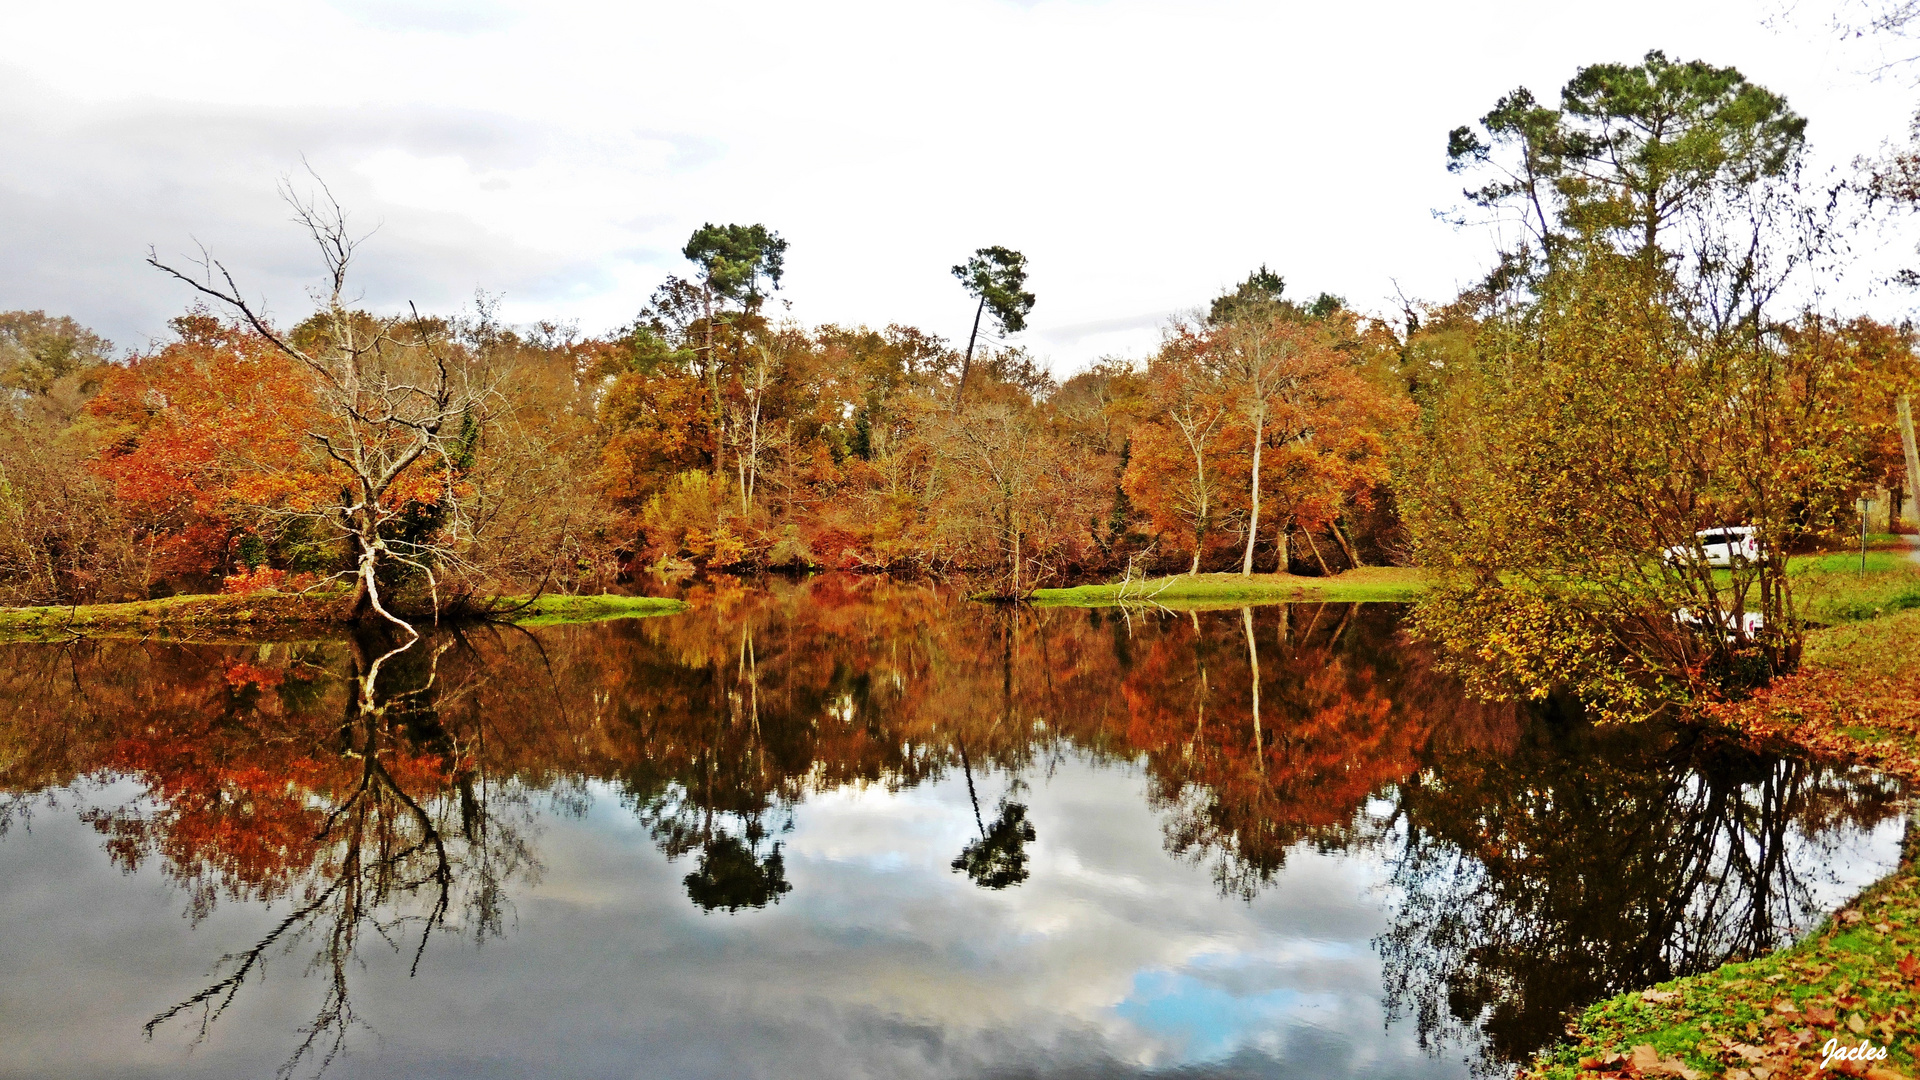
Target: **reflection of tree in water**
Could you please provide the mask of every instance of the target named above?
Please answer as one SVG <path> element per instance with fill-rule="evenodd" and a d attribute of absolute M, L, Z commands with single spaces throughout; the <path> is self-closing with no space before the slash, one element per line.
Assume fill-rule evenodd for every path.
<path fill-rule="evenodd" d="M 670 861 L 698 851 L 697 866 L 682 879 L 690 900 L 703 910 L 736 912 L 743 909 L 762 908 L 790 891 L 780 842 L 767 843 L 769 830 L 763 822 L 772 807 L 757 808 L 741 814 L 715 809 L 712 790 L 700 792 L 672 782 L 659 793 L 638 803 L 637 812 L 661 851 Z M 780 831 L 791 831 L 793 824 L 791 808 L 782 808 Z"/>
<path fill-rule="evenodd" d="M 1482 743 L 1511 738 L 1511 711 L 1471 706 L 1449 711 L 1451 681 L 1435 673 L 1396 637 L 1392 611 L 1363 612 L 1358 605 L 1293 605 L 1191 618 L 1191 635 L 1172 625 L 1141 650 L 1122 687 L 1132 714 L 1130 742 L 1147 756 L 1151 798 L 1166 814 L 1163 827 L 1169 852 L 1208 865 L 1222 894 L 1250 900 L 1277 879 L 1291 853 L 1302 843 L 1334 849 L 1350 842 L 1353 812 L 1371 793 L 1414 770 L 1421 750 L 1433 741 L 1463 735 Z"/>
<path fill-rule="evenodd" d="M 999 805 L 998 815 L 991 826 L 982 825 L 980 838 L 969 842 L 951 865 L 954 870 L 963 872 L 977 884 L 985 888 L 997 890 L 1020 884 L 1028 878 L 1026 845 L 1036 840 L 1036 829 L 1026 818 L 1027 806 L 1003 799 Z"/>
<path fill-rule="evenodd" d="M 1140 769 L 1171 854 L 1208 865 L 1224 895 L 1253 896 L 1275 880 L 1300 846 L 1393 845 L 1405 898 L 1396 930 L 1382 938 L 1396 1003 L 1435 1044 L 1483 1020 L 1502 1054 L 1554 1033 L 1559 1008 L 1725 948 L 1752 873 L 1769 882 L 1759 926 L 1788 923 L 1782 821 L 1811 833 L 1837 822 L 1871 823 L 1888 814 L 1886 793 L 1826 776 L 1696 751 L 1644 728 L 1598 734 L 1570 725 L 1526 728 L 1514 707 L 1475 704 L 1398 630 L 1398 612 L 1378 606 L 1298 605 L 1216 613 L 1001 610 L 864 578 L 824 577 L 758 591 L 716 588 L 683 617 L 523 633 L 472 628 L 391 658 L 370 711 L 362 707 L 370 650 L 348 659 L 339 646 L 166 646 L 101 643 L 0 652 L 0 790 L 56 792 L 89 777 L 130 777 L 148 792 L 140 804 L 90 816 L 123 866 L 150 858 L 189 889 L 198 915 L 220 898 L 295 905 L 274 938 L 224 964 L 211 992 L 173 1013 L 211 1020 L 272 950 L 308 942 L 336 985 L 294 1061 L 325 1061 L 355 1019 L 344 991 L 356 948 L 376 938 L 413 959 L 432 935 L 500 932 L 507 883 L 534 871 L 521 826 L 531 790 L 581 811 L 593 780 L 611 782 L 682 871 L 687 897 L 702 910 L 739 912 L 777 902 L 791 890 L 779 841 L 814 794 L 872 786 L 893 792 L 956 773 L 968 779 L 976 830 L 954 867 L 989 889 L 1025 880 L 1033 831 L 1017 787 L 983 808 L 975 777 L 1039 775 L 1068 752 Z M 1716 828 L 1746 845 L 1739 856 L 1687 857 Z M 1372 796 L 1399 799 L 1390 827 L 1356 815 Z M 1688 896 L 1676 917 L 1660 898 Z"/>
<path fill-rule="evenodd" d="M 474 765 L 483 757 L 462 744 L 480 730 L 458 731 L 442 724 L 439 709 L 456 698 L 437 684 L 439 652 L 382 650 L 384 643 L 356 640 L 352 649 L 355 690 L 347 715 L 310 759 L 333 782 L 291 793 L 284 777 L 278 787 L 314 827 L 293 859 L 251 891 L 254 899 L 292 901 L 292 909 L 254 946 L 222 958 L 210 985 L 147 1022 L 148 1036 L 178 1017 L 197 1016 L 196 1042 L 203 1040 L 246 984 L 260 974 L 269 954 L 316 946 L 309 968 L 327 976 L 321 1005 L 278 1075 L 290 1075 L 306 1062 L 321 1072 L 339 1055 L 353 1026 L 365 1024 L 353 1009 L 350 974 L 362 964 L 361 947 L 372 942 L 410 957 L 409 974 L 416 974 L 429 940 L 438 933 L 466 933 L 481 941 L 503 933 L 506 882 L 538 873 L 527 839 L 501 812 L 525 807 L 497 791 Z M 177 788 L 156 812 L 134 805 L 90 816 L 129 869 L 158 847 L 164 850 L 174 875 L 202 873 L 182 864 L 180 808 L 220 803 L 221 788 L 216 786 L 196 799 Z M 274 797 L 271 783 L 249 793 L 249 804 Z M 196 895 L 197 913 L 203 914 L 212 896 Z M 228 880 L 239 896 L 248 893 L 241 881 Z M 155 812 L 175 819 L 156 823 Z"/>
<path fill-rule="evenodd" d="M 1776 948 L 1809 923 L 1815 909 L 1810 883 L 1800 872 L 1821 829 L 1843 818 L 1868 828 L 1900 812 L 1899 792 L 1888 782 L 1755 755 L 1695 733 L 1643 725 L 1596 729 L 1563 717 L 1537 723 L 1514 753 L 1450 755 L 1408 776 L 1378 840 L 1393 853 L 1393 882 L 1399 897 L 1391 928 L 1375 942 L 1383 957 L 1390 1014 L 1412 1016 L 1423 1044 L 1438 1048 L 1478 1031 L 1488 1051 L 1480 1067 L 1497 1072 L 1557 1038 L 1568 1011 L 1607 996 Z"/>
<path fill-rule="evenodd" d="M 1027 819 L 1027 806 L 1011 800 L 1021 781 L 1015 780 L 1012 789 L 1000 800 L 994 824 L 987 826 L 983 819 L 965 743 L 961 738 L 956 743 L 979 836 L 967 843 L 951 865 L 953 870 L 963 872 L 980 887 L 998 890 L 1021 884 L 1028 878 L 1026 845 L 1038 837 L 1034 826 Z"/>
<path fill-rule="evenodd" d="M 1026 816 L 1027 806 L 1012 799 L 1024 785 L 1016 776 L 999 802 L 994 823 L 988 827 L 983 818 L 966 740 L 969 727 L 978 728 L 982 713 L 977 707 L 962 714 L 970 721 L 953 724 L 950 737 L 960 763 L 979 838 L 969 841 L 951 864 L 952 869 L 966 874 L 977 885 L 994 891 L 1022 884 L 1028 877 L 1026 845 L 1035 841 L 1038 833 Z M 1001 693 L 998 711 L 986 722 L 984 734 L 989 738 L 1003 732 L 1019 735 L 1022 696 L 1014 658 L 1019 651 L 1025 613 L 1017 608 L 1006 610 L 995 626 L 1000 642 Z M 1043 622 L 1035 627 L 1041 651 L 1045 654 L 1049 640 Z M 1050 691 L 1037 702 L 1042 709 L 1055 701 Z M 1043 690 L 1052 691 L 1052 679 L 1043 679 Z"/>
<path fill-rule="evenodd" d="M 690 899 L 704 910 L 724 909 L 731 912 L 746 908 L 761 908 L 792 889 L 784 874 L 784 864 L 779 844 L 775 843 L 763 859 L 757 851 L 760 836 L 751 823 L 743 838 L 722 834 L 716 835 L 703 849 L 697 870 L 683 879 Z"/>
<path fill-rule="evenodd" d="M 698 851 L 697 866 L 682 879 L 690 900 L 703 911 L 761 909 L 790 891 L 780 842 L 769 842 L 768 816 L 779 816 L 778 832 L 793 829 L 792 800 L 782 797 L 781 770 L 770 762 L 762 723 L 759 659 L 751 620 L 740 628 L 736 663 L 730 676 L 719 664 L 705 664 L 683 703 L 683 722 L 691 728 L 672 763 L 649 757 L 626 777 L 627 797 L 669 861 Z"/>

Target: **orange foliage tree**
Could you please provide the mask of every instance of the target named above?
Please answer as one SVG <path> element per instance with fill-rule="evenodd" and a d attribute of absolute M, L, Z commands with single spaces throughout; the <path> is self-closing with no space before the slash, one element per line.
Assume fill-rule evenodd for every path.
<path fill-rule="evenodd" d="M 292 361 L 257 333 L 202 312 L 172 320 L 178 340 L 112 369 L 88 407 L 104 441 L 92 467 L 112 484 L 151 555 L 152 571 L 165 578 L 186 582 L 216 580 L 247 564 L 260 565 L 268 554 L 265 543 L 243 544 L 244 539 L 277 540 L 282 531 L 274 510 L 312 510 L 340 480 L 314 452 L 306 434 L 319 420 L 319 408 Z"/>
<path fill-rule="evenodd" d="M 1243 547 L 1242 572 L 1251 572 L 1264 507 L 1275 517 L 1276 570 L 1286 571 L 1292 559 L 1288 537 L 1298 530 L 1322 573 L 1333 572 L 1313 536 L 1330 535 L 1350 566 L 1360 564 L 1362 556 L 1341 525 L 1356 508 L 1368 508 L 1389 479 L 1388 433 L 1405 420 L 1406 405 L 1369 376 L 1354 319 L 1342 311 L 1315 318 L 1288 304 L 1238 309 L 1228 322 L 1179 326 L 1147 367 L 1152 393 L 1146 416 L 1136 429 L 1124 487 L 1161 537 L 1172 539 L 1190 554 L 1189 572 L 1198 572 L 1221 525 L 1232 523 Z"/>

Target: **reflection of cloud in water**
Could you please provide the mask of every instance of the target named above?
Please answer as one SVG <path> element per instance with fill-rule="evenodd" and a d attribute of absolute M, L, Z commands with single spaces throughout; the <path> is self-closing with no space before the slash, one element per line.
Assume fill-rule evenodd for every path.
<path fill-rule="evenodd" d="M 1379 966 L 1367 940 L 1384 925 L 1370 897 L 1379 869 L 1376 860 L 1302 853 L 1278 888 L 1250 905 L 1221 898 L 1204 868 L 1169 862 L 1137 777 L 1069 760 L 1026 794 L 1038 832 L 1029 882 L 1004 892 L 977 889 L 947 863 L 974 833 L 964 786 L 955 779 L 898 793 L 845 789 L 809 799 L 784 847 L 794 891 L 777 906 L 722 918 L 694 913 L 603 792 L 586 828 L 621 836 L 634 861 L 608 857 L 591 838 L 550 836 L 547 881 L 520 904 L 533 918 L 518 943 L 523 947 L 557 919 L 549 908 L 594 896 L 592 922 L 653 929 L 630 953 L 669 992 L 657 1000 L 644 985 L 623 988 L 624 1004 L 665 1038 L 664 1017 L 702 1017 L 673 1041 L 713 1040 L 750 1059 L 754 1048 L 778 1046 L 779 1069 L 805 1076 L 807 1062 L 843 1061 L 852 1075 L 941 1075 L 990 1067 L 1095 1065 L 1107 1070 L 1227 1061 L 1245 1050 L 1287 1059 L 1311 1045 L 1318 1075 L 1346 1060 L 1364 1075 L 1383 1075 L 1383 1052 L 1415 1074 L 1456 1071 L 1419 1053 L 1409 1037 L 1380 1040 Z M 554 1021 L 589 1043 L 608 1037 L 576 1005 Z M 1328 1033 L 1339 1033 L 1339 1051 L 1324 1059 Z M 923 1051 L 901 1061 L 899 1038 Z M 515 1010 L 535 1017 L 547 1011 L 524 1002 Z"/>
<path fill-rule="evenodd" d="M 1269 1074 L 1283 1061 L 1321 1076 L 1457 1076 L 1459 1063 L 1424 1056 L 1400 1030 L 1380 1038 L 1379 963 L 1366 942 L 1382 928 L 1376 859 L 1300 852 L 1276 888 L 1250 904 L 1220 898 L 1205 868 L 1168 860 L 1136 774 L 1066 759 L 1025 793 L 1037 830 L 1030 881 L 1006 891 L 981 890 L 947 865 L 975 828 L 964 785 L 954 778 L 891 796 L 879 788 L 830 792 L 804 804 L 785 846 L 793 892 L 766 909 L 706 914 L 688 904 L 681 881 L 690 857 L 667 863 L 611 788 L 596 785 L 585 818 L 543 817 L 541 882 L 518 893 L 507 936 L 476 948 L 445 940 L 430 950 L 417 978 L 405 978 L 405 957 L 369 949 L 356 1010 L 376 1026 L 328 1075 L 924 1077 L 1034 1072 L 1106 1076 L 1206 1064 L 1208 1075 Z M 124 878 L 106 868 L 89 833 L 63 814 L 0 846 L 11 872 L 0 893 L 5 919 L 44 917 L 71 941 L 79 924 L 93 927 L 92 966 L 64 964 L 61 977 L 25 982 L 8 961 L 0 974 L 39 991 L 31 1011 L 6 1010 L 0 1033 L 22 1052 L 0 1074 L 33 1060 L 30 1016 L 67 1018 L 39 1035 L 45 1048 L 93 1047 L 99 1073 L 146 1061 L 155 1075 L 187 1076 L 272 1071 L 284 1049 L 262 1033 L 292 1031 L 308 1004 L 298 963 L 280 962 L 192 1056 L 180 1056 L 178 1031 L 141 1048 L 136 1032 L 155 1001 L 169 1000 L 204 969 L 210 941 L 245 941 L 272 913 L 230 904 L 194 933 L 151 867 Z M 64 906 L 20 902 L 27 881 L 85 882 L 85 896 Z M 64 1058 L 68 1075 L 86 1075 L 87 1059 Z"/>

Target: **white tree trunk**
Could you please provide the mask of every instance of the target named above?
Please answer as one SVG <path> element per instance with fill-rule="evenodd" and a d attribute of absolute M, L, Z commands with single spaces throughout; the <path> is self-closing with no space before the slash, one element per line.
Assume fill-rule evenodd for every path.
<path fill-rule="evenodd" d="M 1250 576 L 1253 571 L 1254 550 L 1258 532 L 1260 505 L 1260 474 L 1261 458 L 1264 439 L 1264 407 L 1255 413 L 1251 490 L 1250 513 L 1242 572 L 1243 576 Z"/>
<path fill-rule="evenodd" d="M 1915 518 L 1920 520 L 1920 450 L 1916 446 L 1916 438 L 1909 395 L 1902 395 L 1897 401 L 1897 416 L 1903 447 L 1906 469 L 1907 505 Z"/>

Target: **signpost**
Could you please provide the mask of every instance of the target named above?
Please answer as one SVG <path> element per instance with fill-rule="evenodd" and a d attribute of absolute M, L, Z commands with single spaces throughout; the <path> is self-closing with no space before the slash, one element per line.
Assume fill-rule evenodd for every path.
<path fill-rule="evenodd" d="M 1861 574 L 1865 573 L 1867 565 L 1868 515 L 1870 508 L 1874 505 L 1872 500 L 1863 496 L 1858 499 L 1858 505 L 1860 516 Z"/>

